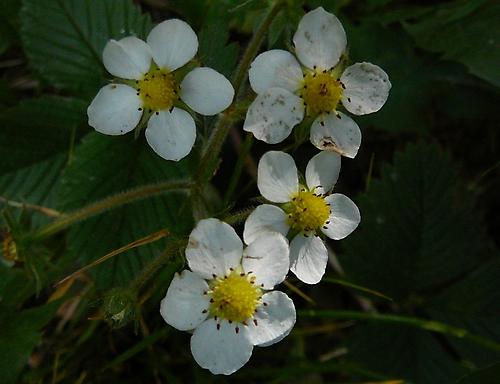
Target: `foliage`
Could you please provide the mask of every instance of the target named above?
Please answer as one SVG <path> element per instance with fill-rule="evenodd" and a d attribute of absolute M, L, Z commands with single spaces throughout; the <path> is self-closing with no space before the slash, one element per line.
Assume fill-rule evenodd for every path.
<path fill-rule="evenodd" d="M 214 136 L 218 117 L 197 117 L 197 143 L 190 155 L 180 162 L 168 162 L 155 155 L 142 135 L 103 136 L 87 125 L 86 109 L 97 92 L 110 78 L 101 62 L 105 42 L 133 34 L 144 39 L 155 23 L 174 17 L 188 21 L 198 35 L 199 49 L 194 64 L 212 67 L 234 81 L 255 33 L 277 1 L 259 0 L 239 1 L 73 0 L 0 0 L 0 183 L 0 240 L 12 239 L 17 247 L 17 260 L 0 254 L 0 375 L 2 383 L 197 382 L 224 382 L 199 368 L 192 360 L 188 335 L 172 331 L 157 311 L 174 273 L 184 267 L 183 248 L 196 220 L 215 216 L 234 224 L 241 233 L 241 222 L 258 202 L 255 165 L 265 150 L 285 150 L 293 154 L 300 170 L 317 151 L 292 135 L 284 143 L 272 146 L 243 137 L 242 122 L 254 95 L 245 77 L 236 101 L 223 116 L 226 125 Z M 447 1 L 439 4 L 385 0 L 342 1 L 284 0 L 255 48 L 293 50 L 291 38 L 303 13 L 320 5 L 339 16 L 347 31 L 350 61 L 370 61 L 386 69 L 393 86 L 387 103 L 379 113 L 356 119 L 363 132 L 363 143 L 355 160 L 344 159 L 336 191 L 356 198 L 362 217 L 360 228 L 343 242 L 328 242 L 331 258 L 324 281 L 312 287 L 290 278 L 281 289 L 293 298 L 298 311 L 297 324 L 289 337 L 271 348 L 255 348 L 253 360 L 228 380 L 236 382 L 379 382 L 483 384 L 496 383 L 500 374 L 500 270 L 498 198 L 498 125 L 496 114 L 500 99 L 500 59 L 498 50 L 500 6 L 491 0 Z M 99 264 L 58 285 L 63 278 L 94 261 Z M 117 250 L 108 261 L 99 259 Z M 159 230 L 169 235 L 155 238 Z"/>

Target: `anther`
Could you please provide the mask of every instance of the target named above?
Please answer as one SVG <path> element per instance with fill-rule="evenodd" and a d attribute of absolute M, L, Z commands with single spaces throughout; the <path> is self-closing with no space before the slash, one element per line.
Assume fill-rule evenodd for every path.
<path fill-rule="evenodd" d="M 350 97 L 347 98 L 348 102 L 352 102 L 351 101 Z"/>
<path fill-rule="evenodd" d="M 203 315 L 204 314 L 208 312 L 207 309 L 203 309 L 205 310 L 202 310 Z"/>
<path fill-rule="evenodd" d="M 323 126 L 325 125 L 324 121 L 320 121 L 320 125 Z"/>
<path fill-rule="evenodd" d="M 256 327 L 258 324 L 257 319 L 253 319 L 253 323 L 255 324 Z"/>
<path fill-rule="evenodd" d="M 157 111 L 154 113 L 157 115 L 159 115 L 159 112 Z"/>
<path fill-rule="evenodd" d="M 235 331 L 237 335 L 239 332 L 239 327 L 235 327 Z"/>
<path fill-rule="evenodd" d="M 220 330 L 220 323 L 217 323 L 217 330 Z"/>
<path fill-rule="evenodd" d="M 214 279 L 218 277 L 217 276 L 214 272 L 212 275 L 212 276 Z"/>
<path fill-rule="evenodd" d="M 240 273 L 240 276 L 243 277 L 245 276 L 245 273 Z"/>
<path fill-rule="evenodd" d="M 263 305 L 265 306 L 269 305 L 265 302 L 263 302 Z"/>
<path fill-rule="evenodd" d="M 210 303 L 214 303 L 214 299 L 212 297 L 210 300 Z"/>
<path fill-rule="evenodd" d="M 141 109 L 139 106 L 138 111 L 142 111 L 142 107 Z"/>

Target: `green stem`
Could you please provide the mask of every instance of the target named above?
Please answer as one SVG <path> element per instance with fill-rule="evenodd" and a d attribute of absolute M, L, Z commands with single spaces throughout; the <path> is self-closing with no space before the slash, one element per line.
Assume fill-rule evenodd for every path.
<path fill-rule="evenodd" d="M 230 110 L 220 116 L 217 122 L 200 162 L 201 166 L 196 179 L 203 185 L 212 178 L 219 163 L 218 159 L 224 142 L 231 128 L 233 120 L 231 114 Z M 281 0 L 277 0 L 253 36 L 237 68 L 233 77 L 233 84 L 235 92 L 235 101 L 239 98 L 242 84 L 246 77 L 251 62 L 257 53 L 272 22 L 279 12 L 284 4 Z"/>
<path fill-rule="evenodd" d="M 247 133 L 245 140 L 243 144 L 239 149 L 238 158 L 235 166 L 227 189 L 224 197 L 223 206 L 227 206 L 233 197 L 234 192 L 238 184 L 248 154 L 253 144 L 253 134 Z"/>
<path fill-rule="evenodd" d="M 151 279 L 159 269 L 167 263 L 175 253 L 186 247 L 187 243 L 187 239 L 182 239 L 173 241 L 167 245 L 166 249 L 156 258 L 149 263 L 145 267 L 135 279 L 131 283 L 129 287 L 132 290 L 137 293 L 145 283 Z"/>
<path fill-rule="evenodd" d="M 119 194 L 111 196 L 90 204 L 76 211 L 67 214 L 40 229 L 30 236 L 30 240 L 42 239 L 59 232 L 74 224 L 87 219 L 93 216 L 104 212 L 108 210 L 114 209 L 127 204 L 163 193 L 175 190 L 191 189 L 193 183 L 186 181 L 169 181 L 160 183 L 141 186 Z"/>
<path fill-rule="evenodd" d="M 351 311 L 317 310 L 303 310 L 298 312 L 298 315 L 304 317 L 314 317 L 339 319 L 350 320 L 362 320 L 405 325 L 439 333 L 450 335 L 455 337 L 469 340 L 491 350 L 500 351 L 500 344 L 496 342 L 471 333 L 467 330 L 439 322 L 406 316 L 388 314 L 370 313 Z"/>

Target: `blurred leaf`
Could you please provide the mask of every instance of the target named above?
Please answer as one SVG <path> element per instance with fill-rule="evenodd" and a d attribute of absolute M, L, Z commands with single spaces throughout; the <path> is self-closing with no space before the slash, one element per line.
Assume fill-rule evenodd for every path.
<path fill-rule="evenodd" d="M 500 18 L 500 4 L 496 2 L 483 0 L 467 1 L 460 0 L 453 2 L 439 5 L 432 8 L 432 12 L 413 23 L 405 23 L 406 30 L 413 36 L 420 47 L 433 52 L 441 53 L 443 58 L 457 61 L 466 65 L 473 74 L 500 87 L 500 73 L 498 69 L 500 61 L 500 51 L 497 47 L 500 43 L 500 30 L 497 23 Z"/>
<path fill-rule="evenodd" d="M 155 155 L 144 140 L 134 141 L 132 135 L 111 137 L 91 132 L 76 150 L 74 159 L 63 175 L 61 184 L 59 205 L 62 211 L 66 212 L 77 209 L 91 202 L 137 186 L 174 179 L 186 178 L 188 176 L 187 159 L 180 162 L 168 162 Z M 103 214 L 74 226 L 69 230 L 68 241 L 71 252 L 81 263 L 86 264 L 126 244 L 164 228 L 174 233 L 181 233 L 189 228 L 191 221 L 190 205 L 186 197 L 178 193 L 171 193 L 137 202 Z M 160 241 L 126 252 L 90 270 L 100 288 L 125 284 L 130 281 L 141 268 L 157 254 L 165 245 L 165 241 Z"/>
<path fill-rule="evenodd" d="M 388 327 L 381 324 L 366 324 L 359 327 L 348 341 L 349 357 L 366 368 L 387 374 L 399 379 L 403 378 L 414 384 L 435 383 L 450 383 L 465 373 L 464 369 L 443 349 L 437 338 L 425 331 L 403 326 L 392 325 Z"/>
<path fill-rule="evenodd" d="M 25 100 L 16 106 L 0 111 L 0 150 L 2 157 L 0 164 L 0 174 L 14 171 L 44 160 L 53 155 L 63 151 L 68 151 L 71 144 L 72 132 L 83 125 L 85 108 L 86 104 L 78 100 L 53 96 L 44 96 L 38 99 Z"/>
<path fill-rule="evenodd" d="M 51 84 L 59 88 L 69 89 L 75 91 L 83 91 L 85 95 L 92 95 L 102 83 L 106 75 L 102 62 L 102 51 L 107 41 L 112 38 L 118 39 L 130 35 L 135 35 L 144 38 L 151 28 L 151 21 L 149 16 L 141 13 L 140 9 L 130 0 L 24 0 L 24 6 L 21 13 L 22 26 L 21 33 L 26 53 L 29 58 L 34 69 Z"/>
<path fill-rule="evenodd" d="M 22 3 L 18 0 L 0 0 L 0 55 L 4 53 L 9 46 L 18 38 L 17 26 L 18 20 L 18 13 Z"/>
<path fill-rule="evenodd" d="M 500 376 L 500 362 L 492 365 L 488 367 L 475 371 L 470 374 L 465 376 L 459 380 L 458 380 L 456 384 L 498 384 Z"/>
<path fill-rule="evenodd" d="M 500 342 L 500 304 L 500 262 L 499 257 L 482 266 L 468 277 L 457 282 L 440 295 L 432 299 L 430 303 L 426 305 L 426 311 L 434 318 L 452 325 L 465 328 L 474 333 Z M 500 359 L 500 353 L 493 353 L 465 340 L 454 339 L 450 338 L 449 342 L 461 353 L 464 358 L 480 366 L 492 363 Z"/>
<path fill-rule="evenodd" d="M 380 291 L 397 300 L 411 300 L 406 304 L 418 304 L 421 299 L 417 295 L 450 281 L 475 266 L 481 259 L 483 247 L 481 225 L 473 206 L 473 198 L 461 188 L 455 169 L 449 158 L 434 145 L 417 144 L 408 146 L 404 152 L 395 154 L 394 165 L 383 165 L 380 180 L 372 180 L 369 191 L 361 198 L 360 208 L 362 216 L 361 227 L 344 241 L 347 252 L 340 257 L 348 277 L 355 283 Z"/>
<path fill-rule="evenodd" d="M 16 313 L 0 304 L 0 374 L 3 384 L 14 383 L 20 370 L 28 363 L 28 359 L 32 350 L 41 339 L 40 329 L 52 318 L 59 303 L 55 302 L 50 304 Z"/>
<path fill-rule="evenodd" d="M 6 266 L 0 262 L 0 305 L 12 307 L 16 307 L 20 304 L 32 294 L 35 288 L 34 282 L 28 279 L 25 272 L 21 269 L 17 268 L 11 268 Z"/>
<path fill-rule="evenodd" d="M 361 128 L 373 125 L 378 129 L 395 132 L 426 132 L 431 125 L 430 107 L 432 103 L 433 90 L 436 86 L 436 77 L 442 72 L 441 67 L 427 57 L 418 54 L 410 37 L 398 26 L 383 27 L 374 22 L 366 21 L 356 25 L 344 23 L 349 39 L 349 55 L 352 62 L 370 62 L 379 66 L 387 73 L 392 84 L 388 100 L 381 110 L 376 113 L 364 116 L 356 116 L 356 120 Z M 449 73 L 448 69 L 445 73 Z"/>

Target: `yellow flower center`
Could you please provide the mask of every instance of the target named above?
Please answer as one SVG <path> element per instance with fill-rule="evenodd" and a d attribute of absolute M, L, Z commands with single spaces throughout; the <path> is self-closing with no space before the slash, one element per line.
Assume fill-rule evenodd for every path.
<path fill-rule="evenodd" d="M 325 224 L 330 214 L 330 207 L 321 195 L 316 195 L 313 191 L 309 191 L 305 189 L 301 189 L 297 194 L 293 196 L 288 211 L 288 220 L 289 224 L 292 228 L 301 232 L 305 231 L 308 232 L 316 229 Z"/>
<path fill-rule="evenodd" d="M 211 296 L 209 312 L 212 316 L 216 316 L 230 321 L 243 322 L 251 317 L 254 313 L 259 303 L 262 293 L 261 289 L 255 285 L 255 277 L 250 277 L 249 274 L 241 273 L 232 270 L 231 273 L 222 278 L 218 278 L 214 280 L 212 289 L 209 293 Z"/>
<path fill-rule="evenodd" d="M 144 108 L 156 111 L 160 110 L 171 109 L 176 101 L 178 100 L 179 86 L 177 85 L 173 74 L 167 70 L 157 68 L 149 71 L 141 79 L 137 81 L 137 91 L 143 103 Z"/>
<path fill-rule="evenodd" d="M 336 108 L 342 96 L 343 88 L 342 83 L 328 71 L 321 72 L 310 72 L 305 75 L 303 82 L 303 87 L 300 92 L 300 94 L 306 106 L 308 115 L 316 115 L 322 113 L 328 113 L 336 110 Z"/>

